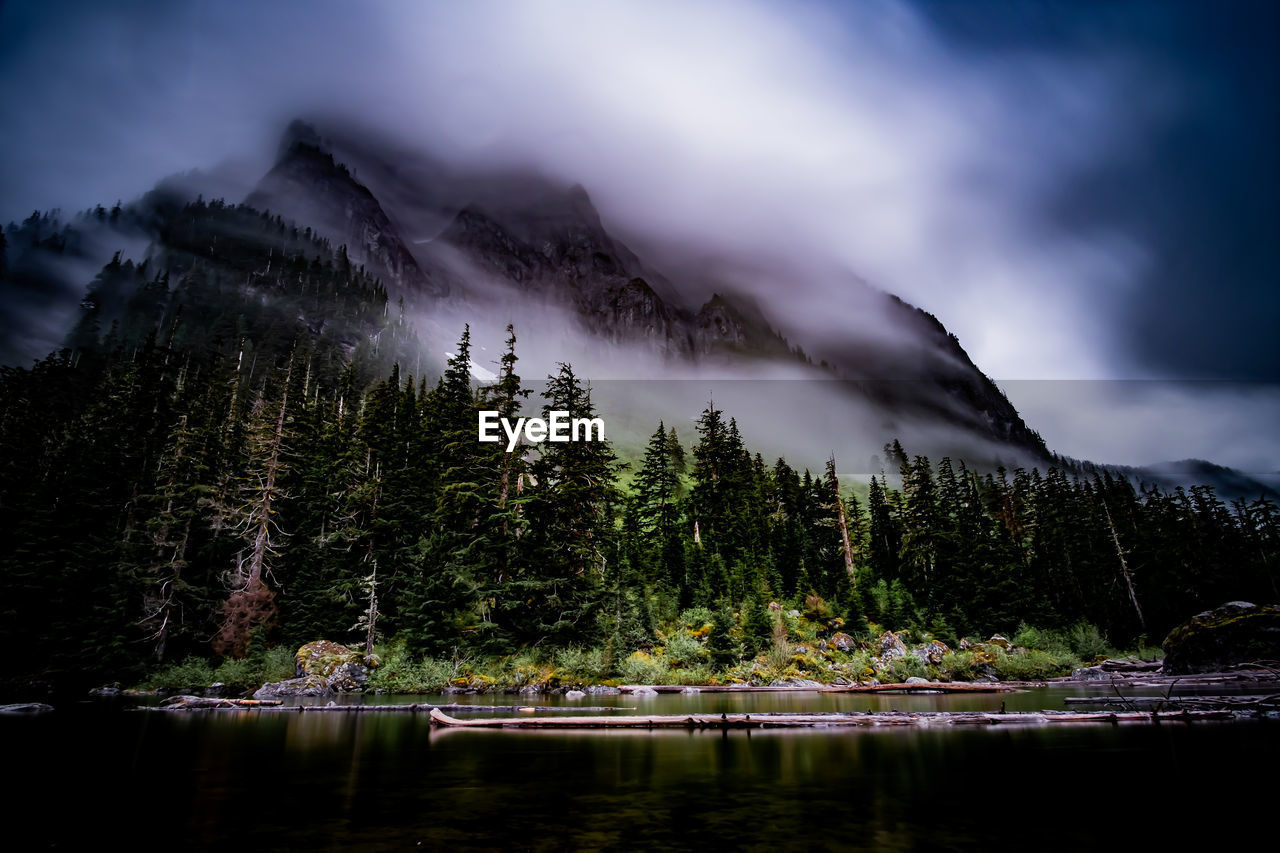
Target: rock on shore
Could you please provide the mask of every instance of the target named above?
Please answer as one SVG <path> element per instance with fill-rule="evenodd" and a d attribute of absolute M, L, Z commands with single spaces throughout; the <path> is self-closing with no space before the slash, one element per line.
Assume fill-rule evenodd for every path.
<path fill-rule="evenodd" d="M 1249 602 L 1235 601 L 1201 613 L 1173 629 L 1164 641 L 1164 673 L 1177 675 L 1220 671 L 1237 664 L 1280 659 L 1280 605 L 1257 605 Z"/>

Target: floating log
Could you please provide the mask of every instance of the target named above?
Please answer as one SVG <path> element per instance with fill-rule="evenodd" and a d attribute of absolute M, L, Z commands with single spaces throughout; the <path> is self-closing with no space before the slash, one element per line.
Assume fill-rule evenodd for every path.
<path fill-rule="evenodd" d="M 1114 723 L 1190 722 L 1198 720 L 1231 720 L 1243 715 L 1231 710 L 1185 711 L 1160 716 L 1141 712 L 1061 712 L 1057 711 L 1002 713 L 980 712 L 926 712 L 910 713 L 888 712 L 787 714 L 764 713 L 754 714 L 706 714 L 597 717 L 456 719 L 433 707 L 429 714 L 433 725 L 449 728 L 518 729 L 535 728 L 578 729 L 734 729 L 970 725 L 1042 725 L 1060 723 Z"/>
<path fill-rule="evenodd" d="M 165 710 L 185 710 L 227 708 L 261 708 L 281 706 L 282 702 L 278 700 L 241 699 L 212 697 L 200 697 L 183 695 L 171 697 L 165 700 L 158 709 Z"/>
<path fill-rule="evenodd" d="M 771 692 L 775 693 L 792 692 L 815 692 L 823 689 L 818 687 L 789 686 L 785 687 L 748 685 L 619 685 L 618 690 L 624 694 L 630 694 L 637 690 L 651 690 L 657 693 L 665 694 L 680 693 L 690 689 L 695 690 L 699 693 L 760 693 Z"/>
<path fill-rule="evenodd" d="M 1050 679 L 1048 684 L 1063 684 L 1067 685 L 1116 682 L 1134 686 L 1165 687 L 1175 683 L 1181 686 L 1244 685 L 1280 685 L 1280 680 L 1275 672 L 1264 668 L 1229 672 L 1203 673 L 1180 675 L 1172 675 L 1157 671 L 1137 671 L 1130 673 L 1122 671 L 1106 671 L 1107 678 L 1087 678 L 1072 676 Z"/>
<path fill-rule="evenodd" d="M 889 692 L 912 693 L 992 693 L 1015 692 L 1026 686 L 1006 683 L 985 682 L 981 683 L 959 682 L 927 682 L 925 683 L 898 683 L 870 685 L 835 686 L 824 688 L 822 692 L 837 693 L 876 693 Z"/>
<path fill-rule="evenodd" d="M 824 685 L 815 687 L 793 686 L 718 685 L 697 686 L 692 688 L 700 693 L 790 693 L 805 692 L 838 693 L 912 692 L 923 693 L 989 693 L 1014 692 L 1028 686 L 1020 683 L 927 682 L 923 683 L 900 683 L 869 685 Z M 657 693 L 681 693 L 690 687 L 678 685 L 620 685 L 618 689 L 626 695 L 640 689 L 652 690 Z"/>
<path fill-rule="evenodd" d="M 1068 705 L 1099 705 L 1137 709 L 1176 709 L 1184 707 L 1193 708 L 1267 708 L 1280 706 L 1280 695 L 1255 695 L 1217 696 L 1173 696 L 1169 697 L 1153 696 L 1111 697 L 1103 696 L 1081 697 L 1064 697 L 1064 703 Z"/>
<path fill-rule="evenodd" d="M 419 703 L 373 705 L 369 704 L 285 705 L 276 700 L 250 700 L 208 699 L 200 697 L 187 697 L 198 701 L 190 703 L 183 702 L 156 706 L 139 706 L 133 710 L 163 711 L 252 709 L 264 711 L 299 712 L 361 712 L 378 711 L 423 712 L 436 708 L 452 711 L 538 713 L 563 713 L 632 711 L 636 707 L 598 706 L 541 706 L 462 704 L 442 704 L 438 705 Z"/>

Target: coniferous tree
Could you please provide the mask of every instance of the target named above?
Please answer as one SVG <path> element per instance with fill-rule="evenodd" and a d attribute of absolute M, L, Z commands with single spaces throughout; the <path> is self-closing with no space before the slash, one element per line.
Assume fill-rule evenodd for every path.
<path fill-rule="evenodd" d="M 615 478 L 620 465 L 608 439 L 544 443 L 531 469 L 537 486 L 527 505 L 531 540 L 531 561 L 517 586 L 527 609 L 519 627 L 526 640 L 561 645 L 588 637 L 593 629 L 595 603 L 593 593 L 603 582 L 610 558 L 614 556 L 615 516 L 621 505 Z M 594 420 L 597 416 L 588 387 L 584 387 L 569 365 L 561 363 L 559 373 L 549 377 L 541 413 L 549 420 L 552 412 L 565 412 L 570 419 Z"/>

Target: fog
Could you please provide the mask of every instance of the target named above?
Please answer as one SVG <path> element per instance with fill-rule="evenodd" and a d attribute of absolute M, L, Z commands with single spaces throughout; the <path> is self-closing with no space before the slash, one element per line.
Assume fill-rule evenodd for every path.
<path fill-rule="evenodd" d="M 998 45 L 960 36 L 928 6 L 894 0 L 860 3 L 592 3 L 346 3 L 6 3 L 0 10 L 0 219 L 18 219 L 36 208 L 75 209 L 134 197 L 168 174 L 198 168 L 217 172 L 223 187 L 248 187 L 269 168 L 281 130 L 295 116 L 366 132 L 459 170 L 530 169 L 588 189 L 607 226 L 647 260 L 703 288 L 684 295 L 696 303 L 726 278 L 749 290 L 785 334 L 814 354 L 838 349 L 851 332 L 895 334 L 867 312 L 857 281 L 898 295 L 938 316 L 982 370 L 999 380 L 1105 380 L 1203 375 L 1254 355 L 1261 317 L 1276 316 L 1275 300 L 1232 308 L 1233 335 L 1213 327 L 1201 362 L 1188 361 L 1187 348 L 1151 344 L 1165 328 L 1185 330 L 1204 296 L 1186 297 L 1187 313 L 1155 284 L 1177 250 L 1144 224 L 1148 207 L 1100 190 L 1082 203 L 1082 189 L 1127 168 L 1200 107 L 1207 85 L 1134 29 L 1097 26 L 1088 38 L 1050 39 L 1028 26 Z M 1157 447 L 1172 457 L 1203 456 L 1266 471 L 1280 467 L 1280 440 L 1252 405 L 1185 386 L 1143 399 L 1146 420 L 1125 415 L 1104 431 L 1115 401 L 1095 396 L 1090 418 L 1076 401 L 1008 385 L 1012 400 L 1056 448 L 1120 462 Z M 607 351 L 584 340 L 564 351 L 608 373 Z M 446 313 L 423 320 L 447 341 L 464 318 Z M 1146 424 L 1168 424 L 1173 413 L 1190 425 L 1151 444 Z M 555 330 L 573 321 L 541 307 L 525 323 Z M 530 336 L 529 364 L 566 360 Z M 1135 304 L 1150 304 L 1139 316 L 1165 318 L 1135 336 Z M 626 358 L 616 368 L 643 372 L 647 362 Z M 483 337 L 500 345 L 500 322 Z"/>

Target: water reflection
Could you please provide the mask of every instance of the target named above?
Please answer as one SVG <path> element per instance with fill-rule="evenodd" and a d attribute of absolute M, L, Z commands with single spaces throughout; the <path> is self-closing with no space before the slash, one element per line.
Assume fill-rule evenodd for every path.
<path fill-rule="evenodd" d="M 36 831 L 34 841 L 10 849 L 96 846 L 106 837 L 144 837 L 169 841 L 185 849 L 548 849 L 939 849 L 1134 845 L 1145 850 L 1163 839 L 1181 849 L 1196 844 L 1197 815 L 1261 813 L 1270 794 L 1265 785 L 1204 780 L 1244 779 L 1245 768 L 1271 766 L 1280 754 L 1279 728 L 1266 723 L 977 729 L 493 731 L 431 729 L 425 714 L 253 712 L 111 713 L 91 710 L 32 719 L 0 719 L 0 734 L 22 784 L 4 800 L 21 819 L 7 822 L 11 832 Z M 928 703 L 919 710 L 989 708 L 1002 696 L 899 697 L 702 694 L 649 700 L 658 711 L 865 710 L 867 701 Z M 1215 847 L 1231 846 L 1234 823 L 1214 821 Z M 587 697 L 590 704 L 637 703 L 633 697 Z M 1106 812 L 1129 816 L 1115 826 L 1099 823 Z M 1005 693 L 1004 701 L 1031 699 L 1041 709 L 1045 698 Z"/>

